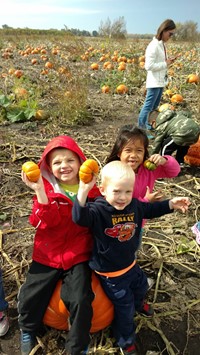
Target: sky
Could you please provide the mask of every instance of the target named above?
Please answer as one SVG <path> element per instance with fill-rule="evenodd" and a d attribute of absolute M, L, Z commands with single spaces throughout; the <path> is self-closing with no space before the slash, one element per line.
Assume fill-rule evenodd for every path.
<path fill-rule="evenodd" d="M 169 18 L 176 22 L 184 23 L 187 21 L 192 21 L 199 24 L 197 29 L 200 33 L 200 0 L 109 0 L 0 0 L 1 7 L 0 14 L 0 29 L 4 25 L 15 28 L 46 29 L 56 29 L 60 30 L 66 28 L 74 28 L 91 32 L 95 30 L 98 31 L 101 22 L 105 22 L 109 18 L 112 22 L 123 16 L 125 21 L 127 33 L 132 34 L 155 34 L 159 26 L 165 19 Z"/>

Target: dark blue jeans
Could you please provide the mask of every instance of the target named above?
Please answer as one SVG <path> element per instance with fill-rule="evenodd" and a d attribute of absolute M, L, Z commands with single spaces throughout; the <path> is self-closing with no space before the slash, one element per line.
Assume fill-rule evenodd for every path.
<path fill-rule="evenodd" d="M 133 268 L 126 273 L 120 276 L 110 278 L 98 275 L 100 279 L 102 286 L 105 292 L 114 305 L 114 319 L 112 325 L 113 330 L 113 334 L 118 344 L 118 346 L 123 348 L 135 342 L 135 329 L 134 318 L 135 312 L 141 310 L 143 306 L 144 299 L 147 291 L 147 278 L 145 274 L 140 267 L 136 264 Z"/>
<path fill-rule="evenodd" d="M 148 116 L 151 111 L 155 110 L 159 106 L 162 95 L 163 89 L 163 87 L 160 87 L 156 88 L 148 88 L 144 104 L 140 112 L 138 120 L 138 126 L 144 129 L 147 129 L 148 127 Z"/>

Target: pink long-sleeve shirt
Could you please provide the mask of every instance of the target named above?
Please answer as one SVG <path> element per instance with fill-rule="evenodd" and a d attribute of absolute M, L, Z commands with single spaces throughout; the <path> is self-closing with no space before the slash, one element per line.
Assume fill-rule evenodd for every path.
<path fill-rule="evenodd" d="M 146 193 L 147 185 L 150 189 L 150 192 L 152 192 L 154 187 L 155 181 L 160 178 L 171 178 L 175 177 L 179 174 L 180 170 L 180 166 L 176 159 L 171 156 L 167 155 L 163 157 L 167 159 L 165 164 L 163 165 L 158 166 L 154 171 L 151 171 L 144 167 L 142 163 L 140 166 L 138 172 L 136 175 L 134 191 L 133 192 L 133 197 L 138 198 L 138 199 L 143 201 L 147 201 L 148 200 L 144 198 Z"/>

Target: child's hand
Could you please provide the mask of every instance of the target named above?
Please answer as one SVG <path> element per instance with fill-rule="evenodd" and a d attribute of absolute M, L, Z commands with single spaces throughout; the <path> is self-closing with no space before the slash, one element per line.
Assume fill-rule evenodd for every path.
<path fill-rule="evenodd" d="M 93 176 L 92 180 L 88 183 L 84 183 L 81 179 L 79 182 L 79 187 L 77 197 L 78 201 L 80 205 L 81 206 L 85 206 L 86 200 L 87 200 L 87 196 L 89 192 L 95 184 L 97 179 L 94 175 Z"/>
<path fill-rule="evenodd" d="M 88 183 L 84 183 L 81 179 L 79 182 L 79 190 L 81 190 L 85 192 L 89 192 L 93 187 L 96 183 L 97 179 L 95 175 L 94 174 L 92 180 Z"/>
<path fill-rule="evenodd" d="M 189 198 L 185 197 L 176 197 L 174 198 L 169 201 L 169 205 L 170 209 L 180 209 L 184 214 L 188 209 L 188 208 L 191 203 L 189 200 Z"/>
<path fill-rule="evenodd" d="M 162 200 L 163 197 L 162 190 L 159 190 L 155 192 L 150 192 L 150 189 L 147 185 L 147 188 L 145 198 L 148 199 L 149 202 L 154 202 Z"/>
<path fill-rule="evenodd" d="M 166 162 L 167 161 L 166 158 L 165 158 L 159 154 L 154 154 L 152 155 L 147 159 L 152 162 L 156 165 L 158 166 L 160 165 L 164 165 Z"/>
<path fill-rule="evenodd" d="M 37 182 L 31 182 L 28 178 L 26 174 L 25 174 L 23 170 L 21 172 L 21 177 L 23 182 L 29 187 L 36 192 L 36 191 L 43 190 L 44 190 L 44 186 L 42 177 L 41 174 Z"/>

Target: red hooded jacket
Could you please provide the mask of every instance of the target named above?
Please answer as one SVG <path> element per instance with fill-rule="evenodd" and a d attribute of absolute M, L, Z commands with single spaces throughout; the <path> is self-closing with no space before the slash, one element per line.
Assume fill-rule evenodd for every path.
<path fill-rule="evenodd" d="M 38 203 L 37 198 L 33 197 L 33 208 L 29 220 L 32 225 L 36 228 L 36 232 L 34 240 L 33 257 L 32 255 L 33 260 L 42 264 L 55 268 L 61 268 L 65 270 L 70 268 L 74 265 L 89 259 L 93 244 L 91 233 L 88 228 L 79 226 L 72 221 L 72 209 L 73 203 L 60 188 L 57 181 L 54 176 L 47 167 L 46 158 L 48 153 L 55 148 L 66 148 L 74 152 L 80 157 L 81 163 L 87 159 L 74 140 L 68 136 L 59 136 L 52 139 L 47 145 L 39 162 L 40 167 L 44 182 L 45 189 L 49 202 L 48 204 L 42 204 Z M 101 194 L 96 186 L 90 191 L 89 198 L 94 198 Z"/>

